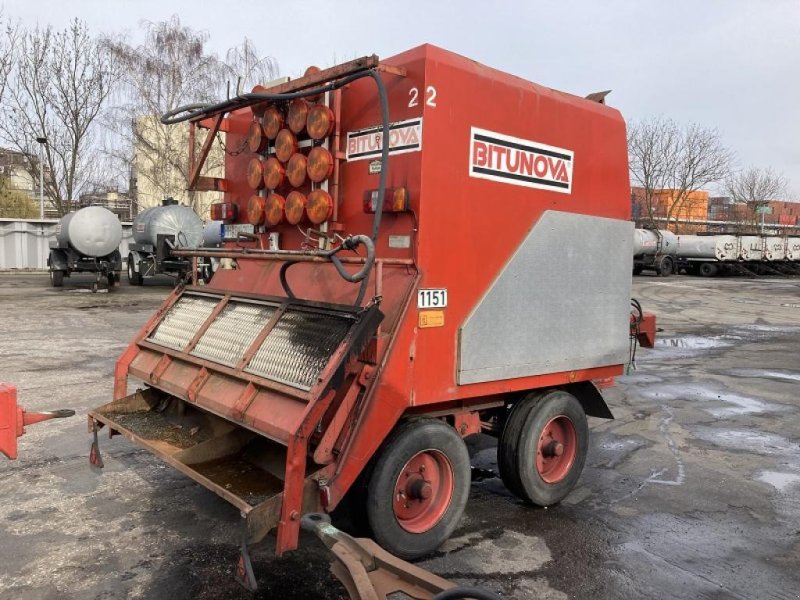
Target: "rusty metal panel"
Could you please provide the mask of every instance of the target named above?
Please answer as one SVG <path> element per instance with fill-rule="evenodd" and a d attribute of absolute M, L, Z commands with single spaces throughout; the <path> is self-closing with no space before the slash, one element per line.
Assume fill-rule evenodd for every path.
<path fill-rule="evenodd" d="M 254 341 L 265 324 L 277 309 L 277 305 L 236 302 L 229 302 L 217 318 L 210 325 L 191 352 L 192 355 L 211 360 L 234 368 L 242 358 L 245 352 Z"/>
<path fill-rule="evenodd" d="M 147 339 L 157 344 L 177 350 L 183 350 L 210 315 L 220 299 L 216 297 L 184 294 L 170 309 L 153 332 Z"/>
<path fill-rule="evenodd" d="M 244 371 L 301 389 L 308 390 L 316 383 L 318 377 L 349 330 L 352 320 L 335 314 L 287 310 L 264 341 Z"/>

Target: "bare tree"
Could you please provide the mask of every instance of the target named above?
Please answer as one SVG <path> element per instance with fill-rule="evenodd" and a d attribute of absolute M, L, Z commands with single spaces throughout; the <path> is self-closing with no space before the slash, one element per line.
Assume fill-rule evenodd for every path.
<path fill-rule="evenodd" d="M 17 26 L 5 21 L 2 13 L 0 10 L 0 102 L 2 102 L 3 97 L 8 78 L 13 66 L 15 56 L 14 51 L 18 30 Z"/>
<path fill-rule="evenodd" d="M 186 126 L 165 127 L 159 121 L 159 115 L 184 104 L 196 102 L 209 102 L 217 99 L 223 78 L 220 62 L 205 49 L 209 35 L 182 25 L 178 16 L 174 15 L 168 21 L 143 23 L 145 42 L 135 47 L 122 40 L 107 39 L 106 44 L 123 66 L 125 74 L 124 85 L 109 124 L 119 137 L 112 151 L 120 164 L 132 172 L 134 199 L 138 204 L 145 204 L 147 199 L 142 197 L 141 188 L 158 198 L 169 196 L 179 198 L 185 195 L 188 170 L 188 139 Z M 188 192 L 189 203 L 196 209 L 198 200 L 195 193 Z"/>
<path fill-rule="evenodd" d="M 758 214 L 767 206 L 769 201 L 779 199 L 787 193 L 788 183 L 785 177 L 770 168 L 764 168 L 751 167 L 729 175 L 725 182 L 724 187 L 726 193 L 735 203 L 747 206 L 747 210 L 743 212 L 747 215 L 747 219 L 752 225 L 756 225 L 759 219 Z"/>
<path fill-rule="evenodd" d="M 682 126 L 670 119 L 653 118 L 648 120 L 631 123 L 628 133 L 628 143 L 631 177 L 632 181 L 643 189 L 642 203 L 650 226 L 655 226 L 656 217 L 663 213 L 667 226 L 683 212 L 690 210 L 695 199 L 694 193 L 713 183 L 721 181 L 728 175 L 733 159 L 733 153 L 723 145 L 719 131 L 693 123 Z"/>
<path fill-rule="evenodd" d="M 117 78 L 118 68 L 112 57 L 90 34 L 86 25 L 76 19 L 66 29 L 58 31 L 49 27 L 20 31 L 15 50 L 15 61 L 0 116 L 0 133 L 6 142 L 26 158 L 26 170 L 35 178 L 39 177 L 40 169 L 44 170 L 45 193 L 59 214 L 66 214 L 85 185 L 97 176 L 97 163 L 93 155 L 96 149 L 94 136 L 98 118 Z M 39 149 L 37 139 L 46 138 L 43 164 L 38 160 Z"/>
<path fill-rule="evenodd" d="M 223 65 L 223 71 L 231 82 L 234 95 L 250 90 L 257 84 L 264 84 L 279 77 L 279 65 L 274 57 L 260 57 L 256 45 L 246 36 L 241 44 L 228 50 Z"/>
<path fill-rule="evenodd" d="M 172 16 L 168 21 L 143 23 L 145 42 L 133 47 L 125 39 L 107 40 L 107 45 L 124 66 L 125 82 L 109 125 L 118 137 L 109 151 L 120 166 L 132 172 L 134 200 L 139 208 L 157 202 L 164 197 L 184 198 L 198 213 L 202 213 L 207 195 L 186 189 L 190 166 L 188 160 L 188 125 L 163 126 L 158 117 L 165 112 L 189 103 L 218 101 L 226 93 L 226 81 L 235 87 L 274 78 L 279 70 L 273 58 L 261 58 L 254 44 L 248 39 L 227 53 L 227 62 L 223 63 L 207 49 L 209 34 L 183 25 L 178 16 Z M 204 175 L 219 175 L 224 159 L 222 136 L 218 136 L 218 143 L 204 164 Z M 201 134 L 196 141 L 198 149 L 204 139 Z"/>

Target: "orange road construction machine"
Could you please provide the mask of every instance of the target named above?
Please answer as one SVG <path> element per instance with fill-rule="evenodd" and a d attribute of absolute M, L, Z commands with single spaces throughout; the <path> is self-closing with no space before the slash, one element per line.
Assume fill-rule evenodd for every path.
<path fill-rule="evenodd" d="M 187 105 L 162 116 L 163 124 L 189 123 L 189 189 L 223 191 L 225 200 L 211 207 L 211 218 L 223 222 L 224 243 L 216 248 L 175 250 L 175 254 L 218 265 L 209 284 L 177 287 L 139 332 L 117 362 L 113 401 L 89 412 L 94 464 L 102 464 L 96 441 L 101 427 L 133 440 L 240 509 L 247 543 L 258 542 L 275 529 L 277 555 L 296 548 L 303 514 L 333 511 L 347 497 L 359 506 L 376 542 L 405 560 L 433 552 L 455 529 L 467 503 L 471 472 L 465 437 L 482 432 L 497 438 L 499 472 L 507 487 L 524 501 L 545 506 L 560 502 L 576 484 L 586 460 L 588 417 L 613 418 L 599 390 L 623 372 L 629 353 L 632 233 L 625 124 L 618 111 L 605 105 L 603 93 L 584 98 L 546 88 L 426 44 L 383 61 L 372 55 L 322 70 L 311 66 L 303 77 L 262 87 L 220 103 Z M 212 146 L 224 139 L 225 176 L 212 178 L 202 168 Z M 131 377 L 145 386 L 129 394 Z"/>

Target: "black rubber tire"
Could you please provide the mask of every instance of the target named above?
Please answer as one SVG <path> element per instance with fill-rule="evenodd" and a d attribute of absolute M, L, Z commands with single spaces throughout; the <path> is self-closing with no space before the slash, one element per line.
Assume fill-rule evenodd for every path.
<path fill-rule="evenodd" d="M 562 390 L 550 390 L 545 392 L 533 392 L 515 404 L 510 411 L 498 443 L 498 465 L 501 477 L 507 488 L 522 500 L 538 506 L 550 506 L 563 500 L 577 483 L 585 463 L 588 447 L 588 422 L 580 402 L 571 394 Z M 577 435 L 576 456 L 570 469 L 563 479 L 555 483 L 547 483 L 540 477 L 535 464 L 536 450 L 542 430 L 551 419 L 561 415 L 568 417 L 572 422 Z"/>
<path fill-rule="evenodd" d="M 698 268 L 698 272 L 700 276 L 707 277 L 711 277 L 716 275 L 718 271 L 717 265 L 709 262 L 701 262 Z"/>
<path fill-rule="evenodd" d="M 127 271 L 128 281 L 130 285 L 134 285 L 139 286 L 143 285 L 143 278 L 141 272 L 141 270 L 138 272 L 134 270 L 134 259 L 132 254 L 129 254 L 127 264 Z"/>
<path fill-rule="evenodd" d="M 51 285 L 54 287 L 63 287 L 64 272 L 59 270 L 51 270 L 50 273 Z"/>
<path fill-rule="evenodd" d="M 657 271 L 659 275 L 663 277 L 667 277 L 673 274 L 675 270 L 674 260 L 669 256 L 663 256 L 659 261 L 658 267 Z"/>
<path fill-rule="evenodd" d="M 114 286 L 118 279 L 115 273 L 108 273 L 107 276 L 107 281 L 108 289 L 111 290 Z"/>
<path fill-rule="evenodd" d="M 374 538 L 387 551 L 406 560 L 419 558 L 430 554 L 449 538 L 461 519 L 468 499 L 471 481 L 471 471 L 469 455 L 465 444 L 455 429 L 440 420 L 431 418 L 421 418 L 401 422 L 385 441 L 378 453 L 368 484 L 366 508 L 368 522 Z M 407 532 L 398 522 L 393 511 L 394 488 L 396 482 L 406 464 L 417 454 L 426 450 L 436 450 L 445 456 L 451 464 L 453 479 L 453 491 L 449 506 L 436 524 L 427 531 L 420 533 Z"/>
<path fill-rule="evenodd" d="M 632 272 L 634 276 L 636 276 L 640 275 L 643 271 L 644 265 L 640 264 L 634 264 Z"/>

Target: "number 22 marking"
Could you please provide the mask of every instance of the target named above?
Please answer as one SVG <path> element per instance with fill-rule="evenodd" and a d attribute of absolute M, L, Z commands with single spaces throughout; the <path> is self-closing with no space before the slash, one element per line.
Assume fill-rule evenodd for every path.
<path fill-rule="evenodd" d="M 426 105 L 432 107 L 437 107 L 436 103 L 437 91 L 435 87 L 431 85 L 426 87 L 425 91 L 427 95 L 425 102 Z M 413 86 L 409 91 L 410 101 L 409 99 L 408 107 L 414 107 L 418 106 L 419 89 Z"/>

